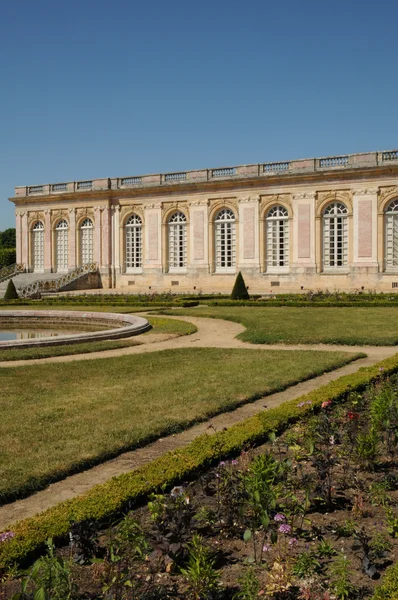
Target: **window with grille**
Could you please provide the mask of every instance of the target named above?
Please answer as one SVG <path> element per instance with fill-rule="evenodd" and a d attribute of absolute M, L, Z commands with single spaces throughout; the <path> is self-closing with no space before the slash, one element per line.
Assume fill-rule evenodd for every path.
<path fill-rule="evenodd" d="M 125 228 L 125 243 L 126 241 L 125 255 L 126 269 L 137 269 L 142 267 L 142 219 L 137 215 L 133 214 L 127 220 Z"/>
<path fill-rule="evenodd" d="M 385 213 L 385 266 L 386 270 L 398 270 L 398 199 L 394 199 L 387 207 Z"/>
<path fill-rule="evenodd" d="M 274 206 L 268 213 L 266 219 L 266 259 L 267 271 L 283 271 L 287 269 L 289 265 L 289 222 L 288 211 L 282 206 Z"/>
<path fill-rule="evenodd" d="M 82 265 L 93 262 L 93 223 L 90 218 L 86 218 L 82 223 L 80 229 L 80 256 Z"/>
<path fill-rule="evenodd" d="M 62 219 L 58 223 L 55 230 L 56 236 L 56 267 L 57 271 L 68 271 L 68 224 L 66 220 Z"/>
<path fill-rule="evenodd" d="M 235 270 L 236 260 L 236 231 L 235 216 L 232 210 L 228 209 L 222 209 L 217 215 L 215 221 L 215 268 L 216 272 L 232 272 Z"/>
<path fill-rule="evenodd" d="M 329 270 L 338 269 L 347 266 L 348 262 L 348 212 L 346 207 L 343 203 L 336 202 L 327 206 L 323 214 L 323 265 L 324 269 Z"/>
<path fill-rule="evenodd" d="M 187 221 L 186 217 L 183 213 L 178 211 L 171 216 L 168 222 L 168 254 L 169 270 L 184 269 L 187 265 Z"/>
<path fill-rule="evenodd" d="M 44 270 L 44 227 L 43 222 L 39 221 L 34 224 L 32 231 L 32 251 L 33 255 L 32 257 L 33 269 L 35 272 Z"/>

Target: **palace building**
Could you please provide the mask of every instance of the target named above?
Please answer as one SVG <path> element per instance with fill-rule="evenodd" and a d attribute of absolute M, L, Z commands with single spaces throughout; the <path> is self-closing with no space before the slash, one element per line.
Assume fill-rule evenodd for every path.
<path fill-rule="evenodd" d="M 296 292 L 310 289 L 388 291 L 398 286 L 398 150 L 348 155 L 150 175 L 140 175 L 17 187 L 11 200 L 16 208 L 17 262 L 39 277 L 49 273 L 66 273 L 86 264 L 96 264 L 104 288 L 114 288 L 131 293 L 171 290 L 177 292 L 230 293 L 237 273 L 241 271 L 251 293 Z"/>

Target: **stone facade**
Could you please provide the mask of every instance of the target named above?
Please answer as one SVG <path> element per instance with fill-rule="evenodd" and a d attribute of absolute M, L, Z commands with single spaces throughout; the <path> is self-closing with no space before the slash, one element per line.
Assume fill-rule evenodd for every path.
<path fill-rule="evenodd" d="M 16 206 L 17 262 L 38 273 L 71 270 L 86 262 L 97 262 L 104 288 L 116 288 L 130 293 L 170 290 L 177 292 L 230 292 L 238 271 L 242 272 L 251 293 L 296 292 L 309 289 L 390 291 L 398 286 L 398 150 L 175 173 L 17 187 L 11 200 Z"/>

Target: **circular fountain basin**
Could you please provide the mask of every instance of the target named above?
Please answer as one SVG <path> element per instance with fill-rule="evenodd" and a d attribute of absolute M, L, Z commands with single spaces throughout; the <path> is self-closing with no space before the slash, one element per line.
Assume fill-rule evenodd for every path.
<path fill-rule="evenodd" d="M 52 346 L 123 338 L 138 335 L 152 328 L 145 318 L 135 315 L 126 314 L 52 310 L 48 311 L 22 310 L 5 310 L 0 312 L 0 328 L 6 329 L 21 330 L 25 327 L 31 329 L 35 327 L 39 329 L 44 326 L 55 329 L 60 326 L 75 330 L 81 327 L 101 327 L 101 330 L 78 333 L 62 333 L 54 337 L 40 337 L 29 339 L 23 339 L 0 341 L 0 349 L 11 348 L 26 348 Z"/>

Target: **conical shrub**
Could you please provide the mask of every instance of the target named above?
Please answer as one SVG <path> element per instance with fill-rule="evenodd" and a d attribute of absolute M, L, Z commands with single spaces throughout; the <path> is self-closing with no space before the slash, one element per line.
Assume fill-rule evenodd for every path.
<path fill-rule="evenodd" d="M 236 278 L 234 286 L 231 295 L 231 299 L 236 300 L 247 300 L 249 299 L 249 295 L 242 275 L 240 271 Z"/>
<path fill-rule="evenodd" d="M 12 279 L 10 279 L 8 283 L 4 298 L 6 300 L 10 300 L 17 299 L 19 298 L 18 293 L 15 287 L 14 283 Z"/>

